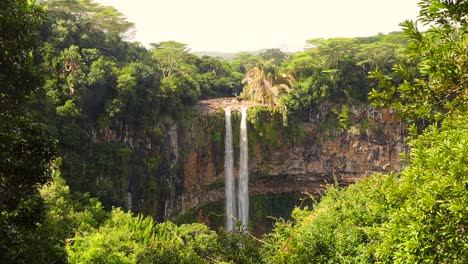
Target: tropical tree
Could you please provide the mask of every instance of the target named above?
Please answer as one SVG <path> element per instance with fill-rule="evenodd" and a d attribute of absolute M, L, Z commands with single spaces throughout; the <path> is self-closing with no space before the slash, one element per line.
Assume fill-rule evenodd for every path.
<path fill-rule="evenodd" d="M 259 54 L 259 55 L 262 59 L 266 61 L 270 61 L 271 59 L 272 64 L 276 66 L 280 66 L 283 62 L 287 60 L 289 56 L 290 55 L 286 53 L 280 50 L 280 49 L 275 48 L 273 49 L 268 49 L 265 51 Z"/>
<path fill-rule="evenodd" d="M 196 77 L 197 81 L 200 85 L 201 93 L 201 98 L 232 96 L 232 94 L 238 94 L 242 89 L 241 81 L 244 75 L 240 72 L 233 69 L 234 68 L 230 62 L 221 60 L 214 57 L 204 56 L 198 59 L 196 63 L 198 70 Z"/>
<path fill-rule="evenodd" d="M 165 42 L 155 43 L 149 44 L 154 48 L 152 57 L 161 73 L 163 78 L 170 77 L 174 75 L 182 75 L 190 73 L 194 70 L 187 62 L 190 57 L 194 57 L 196 56 L 188 53 L 189 49 L 186 44 L 181 43 L 173 41 L 167 41 Z"/>
<path fill-rule="evenodd" d="M 233 59 L 232 64 L 235 70 L 239 71 L 244 74 L 250 69 L 252 68 L 258 63 L 262 61 L 262 58 L 251 53 L 247 52 L 240 52 L 234 55 L 236 56 Z"/>
<path fill-rule="evenodd" d="M 385 73 L 390 73 L 393 65 L 405 59 L 402 53 L 406 41 L 402 39 L 403 34 L 399 32 L 394 32 L 387 35 L 382 34 L 368 37 L 320 39 L 314 39 L 307 41 L 309 47 L 304 51 L 291 54 L 290 58 L 282 64 L 281 68 L 290 73 L 296 78 L 295 89 L 284 98 L 283 102 L 289 111 L 294 111 L 295 115 L 310 118 L 317 105 L 325 101 L 338 101 L 343 104 L 367 103 L 368 94 L 375 82 L 368 79 L 368 71 L 378 68 Z"/>
<path fill-rule="evenodd" d="M 278 68 L 268 62 L 264 63 L 256 63 L 256 66 L 250 69 L 246 74 L 242 82 L 245 84 L 243 92 L 241 96 L 249 99 L 253 101 L 274 106 L 280 105 L 279 100 L 280 95 L 286 92 L 289 92 L 294 82 L 293 76 L 283 72 L 279 72 Z"/>
<path fill-rule="evenodd" d="M 22 0 L 6 0 L 0 2 L 0 169 L 0 263 L 30 263 L 41 260 L 35 259 L 35 252 L 30 251 L 29 245 L 34 238 L 37 225 L 42 222 L 44 209 L 43 202 L 39 194 L 38 187 L 50 179 L 49 165 L 55 154 L 55 142 L 47 135 L 43 124 L 38 124 L 31 116 L 27 102 L 30 97 L 40 87 L 41 80 L 33 64 L 33 55 L 37 46 L 35 41 L 38 30 L 43 21 L 44 11 L 32 1 Z"/>
<path fill-rule="evenodd" d="M 39 2 L 45 2 L 47 5 L 50 12 L 57 13 L 68 14 L 68 15 L 72 14 L 76 20 L 82 25 L 82 27 L 95 32 L 103 31 L 112 36 L 118 36 L 122 38 L 131 38 L 134 34 L 134 24 L 127 21 L 125 16 L 115 8 L 111 6 L 104 6 L 93 0 L 69 0 L 65 1 L 59 0 L 43 0 Z"/>
<path fill-rule="evenodd" d="M 453 111 L 459 107 L 465 105 L 468 100 L 468 18 L 466 14 L 468 7 L 468 1 L 444 0 L 426 0 L 419 3 L 421 8 L 419 22 L 432 26 L 425 32 L 421 32 L 414 21 L 406 21 L 401 24 L 408 39 L 407 55 L 416 63 L 416 68 L 401 63 L 394 66 L 394 74 L 404 81 L 395 84 L 395 79 L 385 75 L 379 68 L 372 73 L 373 78 L 379 80 L 379 85 L 370 94 L 370 98 L 374 100 L 374 104 L 381 106 L 389 106 L 399 111 L 408 121 L 435 121 L 443 119 L 446 114 Z"/>

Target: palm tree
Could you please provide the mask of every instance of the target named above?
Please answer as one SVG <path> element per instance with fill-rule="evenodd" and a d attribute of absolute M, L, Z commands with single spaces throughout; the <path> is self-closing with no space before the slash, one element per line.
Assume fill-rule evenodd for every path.
<path fill-rule="evenodd" d="M 279 72 L 277 68 L 269 62 L 264 63 L 260 62 L 248 71 L 242 81 L 245 85 L 241 96 L 248 98 L 253 101 L 264 104 L 268 104 L 272 106 L 276 106 L 279 105 L 279 97 L 282 93 L 290 91 L 290 88 L 294 82 L 294 78 L 289 74 Z"/>

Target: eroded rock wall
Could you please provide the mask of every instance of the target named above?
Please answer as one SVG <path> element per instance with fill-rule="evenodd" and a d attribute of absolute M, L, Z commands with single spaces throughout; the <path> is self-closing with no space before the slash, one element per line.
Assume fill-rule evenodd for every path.
<path fill-rule="evenodd" d="M 308 122 L 298 124 L 295 135 L 290 135 L 287 128 L 282 127 L 279 115 L 262 113 L 263 125 L 269 129 L 264 129 L 253 123 L 249 123 L 249 170 L 250 180 L 249 189 L 250 195 L 289 193 L 303 193 L 316 194 L 325 188 L 326 183 L 337 182 L 344 185 L 351 183 L 374 172 L 400 171 L 403 165 L 398 155 L 405 151 L 404 137 L 405 127 L 392 111 L 387 109 L 379 109 L 368 106 L 349 107 L 349 126 L 344 130 L 338 122 L 335 105 L 321 105 L 315 112 L 311 113 Z M 224 200 L 224 112 L 213 112 L 201 114 L 179 128 L 179 165 L 183 168 L 178 176 L 182 179 L 181 191 L 166 201 L 165 217 L 170 218 L 181 212 L 207 204 Z M 235 155 L 235 171 L 238 166 L 238 119 L 235 114 L 233 124 Z M 270 130 L 275 136 L 267 135 Z"/>
<path fill-rule="evenodd" d="M 172 219 L 180 213 L 212 203 L 224 201 L 224 112 L 220 107 L 204 111 L 195 110 L 190 118 L 178 121 L 166 118 L 150 126 L 113 122 L 108 128 L 92 128 L 89 133 L 90 142 L 84 147 L 84 152 L 64 150 L 65 169 L 68 182 L 76 189 L 98 197 L 109 206 L 121 206 L 134 211 L 152 215 L 159 220 Z M 349 107 L 348 124 L 345 129 L 339 125 L 337 111 L 341 106 L 324 104 L 309 114 L 308 121 L 284 127 L 281 115 L 254 107 L 249 110 L 249 155 L 250 195 L 261 195 L 299 193 L 318 194 L 327 183 L 337 182 L 346 185 L 374 172 L 400 171 L 402 166 L 398 155 L 405 150 L 404 138 L 405 126 L 391 110 L 379 109 L 367 106 Z M 239 131 L 240 113 L 233 112 L 234 174 L 237 175 L 239 155 Z"/>

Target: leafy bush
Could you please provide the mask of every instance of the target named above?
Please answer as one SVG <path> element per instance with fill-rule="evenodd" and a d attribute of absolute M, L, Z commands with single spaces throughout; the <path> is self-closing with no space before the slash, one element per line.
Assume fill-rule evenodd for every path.
<path fill-rule="evenodd" d="M 260 264 L 263 263 L 260 253 L 260 243 L 252 235 L 247 232 L 239 231 L 231 233 L 220 230 L 218 233 L 217 240 L 216 261 L 224 261 L 230 263 Z"/>
<path fill-rule="evenodd" d="M 67 251 L 69 255 L 69 261 L 73 263 L 204 263 L 206 259 L 214 249 L 216 240 L 216 235 L 214 231 L 210 231 L 207 226 L 200 224 L 183 225 L 177 226 L 170 222 L 155 224 L 154 220 L 150 217 L 134 216 L 130 212 L 126 213 L 118 208 L 112 210 L 110 217 L 103 225 L 98 228 L 91 231 L 78 233 L 76 235 L 67 246 Z"/>
<path fill-rule="evenodd" d="M 401 197 L 394 202 L 400 202 L 400 206 L 389 212 L 390 220 L 384 223 L 377 231 L 382 241 L 376 248 L 376 255 L 382 260 L 388 262 L 406 263 L 413 262 L 454 263 L 468 263 L 468 165 L 468 112 L 457 112 L 452 119 L 446 119 L 440 131 L 435 125 L 430 127 L 419 139 L 411 141 L 411 165 L 404 171 L 393 192 Z"/>

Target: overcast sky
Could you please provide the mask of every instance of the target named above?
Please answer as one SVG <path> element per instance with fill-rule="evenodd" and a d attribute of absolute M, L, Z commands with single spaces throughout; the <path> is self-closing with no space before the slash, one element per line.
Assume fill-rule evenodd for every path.
<path fill-rule="evenodd" d="M 163 0 L 97 0 L 104 5 L 111 5 L 115 7 L 125 15 L 129 21 L 136 24 L 136 35 L 134 40 L 144 44 L 172 40 L 188 44 L 192 51 L 214 51 L 227 52 L 252 51 L 264 48 L 280 48 L 285 51 L 295 51 L 304 47 L 306 40 L 314 38 L 347 37 L 368 36 L 400 30 L 399 23 L 406 19 L 416 19 L 419 9 L 417 5 L 418 0 Z"/>

